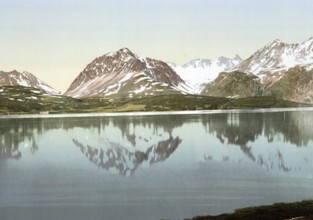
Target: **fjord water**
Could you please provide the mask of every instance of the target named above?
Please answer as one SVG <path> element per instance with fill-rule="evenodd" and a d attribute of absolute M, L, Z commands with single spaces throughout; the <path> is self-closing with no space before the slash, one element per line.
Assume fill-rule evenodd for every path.
<path fill-rule="evenodd" d="M 308 199 L 313 199 L 313 110 L 275 111 L 221 112 L 209 114 L 128 116 L 30 118 L 0 119 L 0 219 L 182 219 L 198 215 L 213 215 L 232 211 L 237 208 L 269 204 L 276 202 L 290 202 Z"/>

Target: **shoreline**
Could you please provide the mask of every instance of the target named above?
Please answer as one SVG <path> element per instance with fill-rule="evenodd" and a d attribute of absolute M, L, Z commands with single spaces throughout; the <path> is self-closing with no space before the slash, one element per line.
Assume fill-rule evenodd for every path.
<path fill-rule="evenodd" d="M 219 215 L 213 216 L 208 215 L 206 216 L 196 216 L 189 219 L 184 220 L 313 220 L 313 200 L 303 200 L 305 201 L 286 203 L 275 203 L 271 205 L 267 205 L 254 207 L 249 207 L 245 208 L 237 209 L 232 213 L 224 213 Z"/>
<path fill-rule="evenodd" d="M 111 112 L 89 113 L 64 113 L 42 114 L 20 114 L 4 115 L 0 115 L 0 119 L 11 119 L 42 118 L 75 118 L 98 117 L 108 117 L 131 116 L 147 116 L 170 115 L 199 115 L 210 114 L 233 113 L 253 113 L 276 112 L 280 112 L 303 111 L 313 111 L 313 107 L 289 107 L 285 108 L 272 108 L 238 109 L 230 109 L 208 110 L 197 110 L 175 111 L 143 111 L 121 112 Z"/>

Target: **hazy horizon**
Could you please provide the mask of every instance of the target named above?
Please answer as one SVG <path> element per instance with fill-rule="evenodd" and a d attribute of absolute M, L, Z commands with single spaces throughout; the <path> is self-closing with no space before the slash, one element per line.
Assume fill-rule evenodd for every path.
<path fill-rule="evenodd" d="M 0 0 L 0 70 L 5 71 L 17 70 L 30 72 L 54 88 L 63 92 L 68 88 L 70 84 L 87 65 L 97 57 L 126 47 L 138 55 L 182 64 L 197 58 L 214 59 L 223 56 L 231 58 L 237 54 L 244 59 L 269 42 L 279 39 L 287 43 L 300 43 L 312 37 L 313 17 L 312 10 L 313 2 L 309 0 L 265 0 L 261 1 L 253 0 L 131 0 L 64 0 L 49 0 L 45 1 L 35 0 Z"/>

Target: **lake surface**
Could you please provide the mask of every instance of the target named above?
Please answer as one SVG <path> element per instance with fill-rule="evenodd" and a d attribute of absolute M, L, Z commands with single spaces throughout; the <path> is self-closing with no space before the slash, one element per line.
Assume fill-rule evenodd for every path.
<path fill-rule="evenodd" d="M 313 198 L 313 110 L 306 109 L 294 111 L 230 111 L 205 114 L 134 115 L 120 116 L 33 118 L 0 118 L 0 220 L 15 219 L 137 219 L 182 219 L 205 214 L 215 215 L 243 207 L 270 204 L 277 202 L 291 202 Z"/>

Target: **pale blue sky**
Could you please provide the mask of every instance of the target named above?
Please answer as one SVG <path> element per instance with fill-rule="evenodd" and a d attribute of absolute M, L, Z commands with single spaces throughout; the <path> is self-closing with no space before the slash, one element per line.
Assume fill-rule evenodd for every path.
<path fill-rule="evenodd" d="M 123 47 L 127 47 L 139 55 L 182 64 L 196 58 L 204 58 L 215 59 L 220 56 L 233 57 L 236 53 L 245 59 L 267 43 L 277 38 L 290 43 L 300 43 L 313 36 L 313 0 L 307 0 L 0 0 L 0 70 L 9 71 L 15 69 L 19 71 L 27 70 L 57 89 L 64 91 L 87 64 L 97 57 L 109 52 L 118 50 Z"/>

